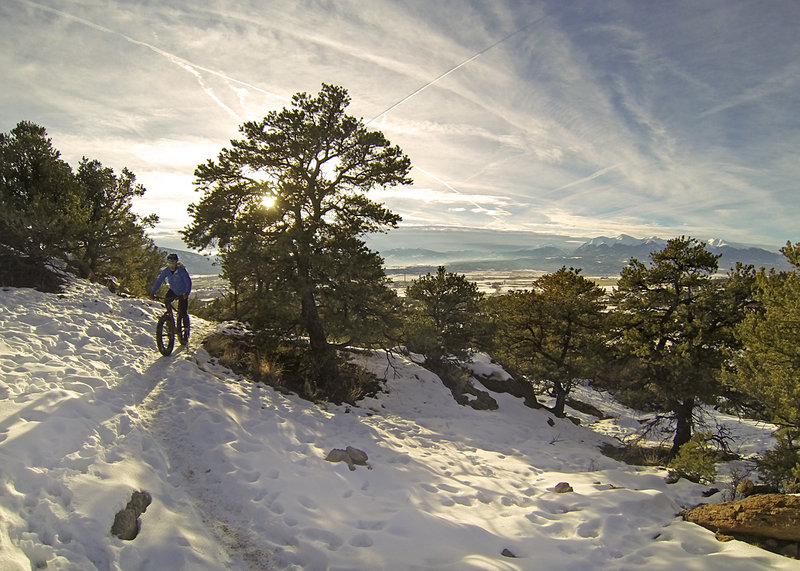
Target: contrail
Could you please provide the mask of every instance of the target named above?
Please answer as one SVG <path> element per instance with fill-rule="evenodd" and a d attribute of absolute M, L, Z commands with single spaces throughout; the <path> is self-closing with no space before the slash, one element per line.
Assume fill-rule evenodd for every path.
<path fill-rule="evenodd" d="M 367 125 L 396 108 L 426 89 L 460 68 L 466 65 L 493 48 L 505 42 L 509 39 L 543 20 L 544 16 L 524 26 L 509 34 L 468 58 L 440 75 L 431 81 L 425 84 L 374 117 L 364 124 Z"/>
<path fill-rule="evenodd" d="M 473 61 L 488 51 L 543 20 L 544 16 L 531 22 L 498 40 L 440 75 L 422 86 L 389 107 L 365 123 L 365 125 L 368 125 L 396 108 L 426 89 L 457 70 Z M 463 197 L 480 211 L 485 212 L 489 212 L 485 208 L 473 201 L 450 184 L 415 164 L 412 166 L 427 176 L 443 185 L 451 191 Z M 496 216 L 489 214 L 496 220 L 498 220 Z"/>
<path fill-rule="evenodd" d="M 214 75 L 232 83 L 236 83 L 269 96 L 285 101 L 290 101 L 286 97 L 273 93 L 253 85 L 218 72 L 190 62 L 178 56 L 147 43 L 133 38 L 122 33 L 108 28 L 66 12 L 28 0 L 18 0 L 23 3 L 41 10 L 56 14 L 64 18 L 69 19 L 99 31 L 121 37 L 130 43 L 144 47 L 164 57 L 174 64 L 189 72 L 194 76 L 204 93 L 238 121 L 242 121 L 241 117 L 214 94 L 212 89 L 206 84 L 198 70 Z"/>
<path fill-rule="evenodd" d="M 420 171 L 427 176 L 443 185 L 452 192 L 464 198 L 464 200 L 474 205 L 478 212 L 487 214 L 497 222 L 502 222 L 499 218 L 488 210 L 461 192 L 445 181 L 422 168 L 415 164 L 414 163 L 414 168 Z"/>
<path fill-rule="evenodd" d="M 622 163 L 617 164 L 609 166 L 599 170 L 586 177 L 576 180 L 553 190 L 549 193 L 554 193 L 595 179 L 612 170 L 621 167 Z"/>

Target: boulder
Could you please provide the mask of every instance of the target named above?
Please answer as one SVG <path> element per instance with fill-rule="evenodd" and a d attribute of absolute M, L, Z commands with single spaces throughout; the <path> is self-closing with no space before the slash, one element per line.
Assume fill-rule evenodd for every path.
<path fill-rule="evenodd" d="M 346 451 L 352 460 L 354 464 L 359 465 L 367 465 L 368 455 L 363 451 L 350 446 L 346 446 Z"/>
<path fill-rule="evenodd" d="M 535 409 L 542 408 L 542 404 L 538 402 L 533 385 L 525 380 L 518 380 L 514 377 L 503 377 L 496 374 L 489 376 L 479 376 L 475 378 L 486 388 L 491 391 L 498 393 L 507 393 L 523 399 L 526 406 Z"/>
<path fill-rule="evenodd" d="M 351 471 L 355 471 L 355 465 L 367 465 L 368 455 L 361 450 L 349 446 L 345 449 L 332 449 L 324 459 L 330 462 L 339 462 L 343 461 L 347 463 L 348 467 Z"/>
<path fill-rule="evenodd" d="M 141 526 L 139 516 L 146 511 L 147 507 L 152 503 L 152 497 L 147 491 L 133 491 L 131 499 L 124 508 L 115 515 L 115 519 L 111 529 L 112 534 L 124 540 L 133 540 L 139 533 Z"/>
<path fill-rule="evenodd" d="M 684 520 L 696 523 L 721 535 L 739 536 L 743 535 L 783 541 L 800 542 L 800 496 L 779 494 L 751 495 L 741 500 L 717 504 L 706 504 L 683 512 Z"/>

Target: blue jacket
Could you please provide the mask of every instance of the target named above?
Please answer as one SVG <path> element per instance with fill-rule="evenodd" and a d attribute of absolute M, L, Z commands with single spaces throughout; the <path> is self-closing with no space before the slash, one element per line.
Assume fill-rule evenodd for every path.
<path fill-rule="evenodd" d="M 166 279 L 171 290 L 179 296 L 191 292 L 192 282 L 190 277 L 187 271 L 183 265 L 179 263 L 173 273 L 168 266 L 163 270 L 157 279 L 151 291 L 152 295 L 156 293 L 163 282 Z"/>

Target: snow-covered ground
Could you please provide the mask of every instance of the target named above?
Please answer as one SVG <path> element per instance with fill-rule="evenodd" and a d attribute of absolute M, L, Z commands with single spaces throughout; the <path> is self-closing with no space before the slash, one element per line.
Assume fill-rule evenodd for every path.
<path fill-rule="evenodd" d="M 387 392 L 358 405 L 321 407 L 241 379 L 213 363 L 198 341 L 216 326 L 194 318 L 191 344 L 164 358 L 156 351 L 152 334 L 160 307 L 155 302 L 117 297 L 97 286 L 75 280 L 63 294 L 46 294 L 27 289 L 0 289 L 0 569 L 149 570 L 255 569 L 362 570 L 397 569 L 585 570 L 590 569 L 797 569 L 799 563 L 736 541 L 720 544 L 712 533 L 680 519 L 678 510 L 704 501 L 704 487 L 683 481 L 667 486 L 663 470 L 627 466 L 603 456 L 597 448 L 639 425 L 631 411 L 582 386 L 576 395 L 607 410 L 617 418 L 596 424 L 600 432 L 553 417 L 545 410 L 530 410 L 516 397 L 493 393 L 501 407 L 496 411 L 477 411 L 458 405 L 437 377 L 403 356 L 379 354 L 358 357 L 371 370 L 387 377 Z M 127 542 L 109 534 L 115 515 L 137 490 L 149 491 L 154 501 L 141 517 L 141 533 Z M 747 452 L 769 444 L 769 428 L 728 418 L 724 421 L 746 437 Z M 330 450 L 349 446 L 366 451 L 369 465 L 350 470 L 346 464 L 325 461 Z M 485 355 L 473 364 L 480 374 L 496 371 Z M 561 494 L 552 490 L 560 482 L 568 482 L 575 491 Z M 587 424 L 598 419 L 578 413 Z"/>

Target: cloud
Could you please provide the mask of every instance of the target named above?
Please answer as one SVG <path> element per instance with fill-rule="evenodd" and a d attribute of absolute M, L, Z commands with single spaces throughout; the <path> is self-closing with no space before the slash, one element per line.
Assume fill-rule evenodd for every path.
<path fill-rule="evenodd" d="M 797 104 L 800 3 L 779 3 L 770 7 L 714 0 L 702 4 L 654 5 L 643 11 L 636 2 L 593 3 L 535 2 L 357 2 L 311 3 L 220 0 L 212 5 L 192 6 L 173 0 L 97 4 L 85 1 L 14 0 L 0 4 L 0 60 L 5 82 L 0 97 L 0 121 L 32 120 L 46 126 L 57 146 L 73 165 L 85 154 L 117 169 L 127 165 L 147 184 L 149 198 L 176 196 L 174 211 L 181 212 L 197 196 L 192 190 L 193 169 L 238 136 L 237 125 L 287 105 L 288 97 L 299 91 L 316 92 L 322 82 L 345 86 L 353 99 L 348 111 L 383 132 L 412 158 L 415 186 L 383 194 L 389 206 L 408 221 L 509 229 L 574 230 L 584 236 L 617 231 L 635 235 L 673 232 L 695 234 L 710 224 L 718 236 L 742 242 L 785 241 L 795 230 L 800 208 L 793 195 L 800 172 L 796 159 L 800 130 Z"/>
<path fill-rule="evenodd" d="M 371 193 L 372 197 L 377 200 L 382 200 L 393 199 L 414 201 L 429 204 L 433 203 L 442 204 L 458 204 L 469 203 L 477 207 L 479 204 L 490 205 L 507 205 L 511 202 L 505 197 L 486 195 L 468 195 L 456 192 L 450 192 L 426 188 L 414 187 L 412 188 L 402 188 L 380 189 Z"/>
<path fill-rule="evenodd" d="M 93 29 L 104 33 L 116 35 L 132 44 L 144 47 L 167 59 L 171 63 L 188 72 L 193 76 L 204 93 L 237 121 L 241 122 L 242 118 L 219 98 L 205 80 L 203 72 L 223 79 L 234 84 L 243 86 L 250 90 L 256 91 L 283 101 L 289 101 L 286 97 L 275 94 L 251 84 L 231 77 L 221 72 L 198 65 L 149 43 L 138 40 L 121 32 L 113 30 L 76 15 L 28 0 L 18 0 L 29 6 L 55 14 L 59 16 L 79 23 Z"/>

